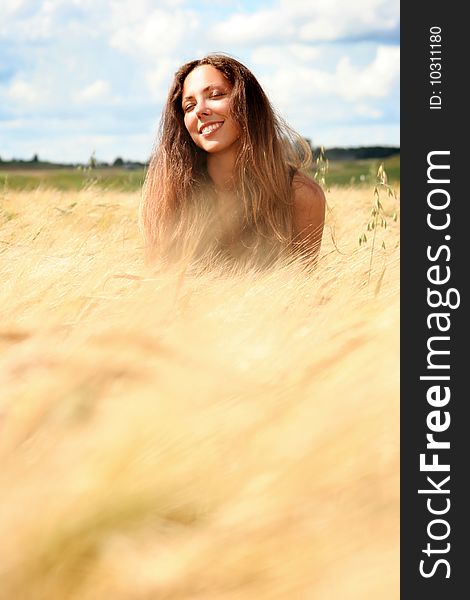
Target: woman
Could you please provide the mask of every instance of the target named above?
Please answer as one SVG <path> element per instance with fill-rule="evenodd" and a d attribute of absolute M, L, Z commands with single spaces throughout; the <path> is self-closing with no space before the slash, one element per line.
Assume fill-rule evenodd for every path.
<path fill-rule="evenodd" d="M 319 250 L 324 222 L 325 198 L 320 186 L 299 170 L 307 166 L 311 158 L 310 147 L 276 115 L 267 97 L 253 74 L 238 61 L 225 55 L 213 54 L 183 65 L 175 75 L 162 116 L 158 143 L 150 162 L 144 186 L 141 216 L 147 254 L 150 259 L 178 249 L 180 253 L 188 251 L 188 241 L 197 230 L 198 251 L 211 250 L 228 257 L 256 256 L 266 261 L 293 249 L 315 260 Z"/>

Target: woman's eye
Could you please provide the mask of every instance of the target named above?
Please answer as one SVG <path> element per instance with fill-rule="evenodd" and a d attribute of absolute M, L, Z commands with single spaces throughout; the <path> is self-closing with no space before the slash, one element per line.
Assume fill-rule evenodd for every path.
<path fill-rule="evenodd" d="M 210 93 L 209 97 L 210 99 L 223 97 L 227 95 L 225 91 L 215 90 Z M 186 104 L 183 107 L 183 112 L 185 113 L 190 111 L 194 108 L 195 104 L 194 102 Z"/>

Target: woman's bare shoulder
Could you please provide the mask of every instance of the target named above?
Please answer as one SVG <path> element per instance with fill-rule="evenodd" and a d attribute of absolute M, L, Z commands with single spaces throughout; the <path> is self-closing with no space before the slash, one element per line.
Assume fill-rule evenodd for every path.
<path fill-rule="evenodd" d="M 318 240 L 322 233 L 324 223 L 326 202 L 325 195 L 320 185 L 303 173 L 298 172 L 294 175 L 292 183 L 293 195 L 293 214 L 294 236 L 302 238 L 313 235 Z"/>

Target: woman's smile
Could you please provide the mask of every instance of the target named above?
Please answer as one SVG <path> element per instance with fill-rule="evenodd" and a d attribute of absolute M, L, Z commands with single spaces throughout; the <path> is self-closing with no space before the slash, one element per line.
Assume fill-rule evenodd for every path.
<path fill-rule="evenodd" d="M 199 129 L 199 133 L 204 136 L 207 137 L 219 130 L 223 125 L 224 121 L 210 121 L 212 122 L 203 123 Z"/>

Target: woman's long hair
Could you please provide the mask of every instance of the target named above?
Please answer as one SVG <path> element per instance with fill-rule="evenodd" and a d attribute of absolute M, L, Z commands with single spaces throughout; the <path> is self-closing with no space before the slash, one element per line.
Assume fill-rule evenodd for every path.
<path fill-rule="evenodd" d="M 292 238 L 293 203 L 292 196 L 292 176 L 300 168 L 304 168 L 311 162 L 310 146 L 276 114 L 261 86 L 249 69 L 235 59 L 222 54 L 211 54 L 203 58 L 186 63 L 175 74 L 162 116 L 155 149 L 150 161 L 144 185 L 140 217 L 148 258 L 156 255 L 160 241 L 170 238 L 176 240 L 184 235 L 184 221 L 211 192 L 211 180 L 207 171 L 206 153 L 193 142 L 185 126 L 182 104 L 182 88 L 187 75 L 198 66 L 210 65 L 221 71 L 233 87 L 231 94 L 231 115 L 240 127 L 240 146 L 234 170 L 234 186 L 244 214 L 243 228 L 253 233 L 255 238 L 267 238 L 288 245 Z"/>

